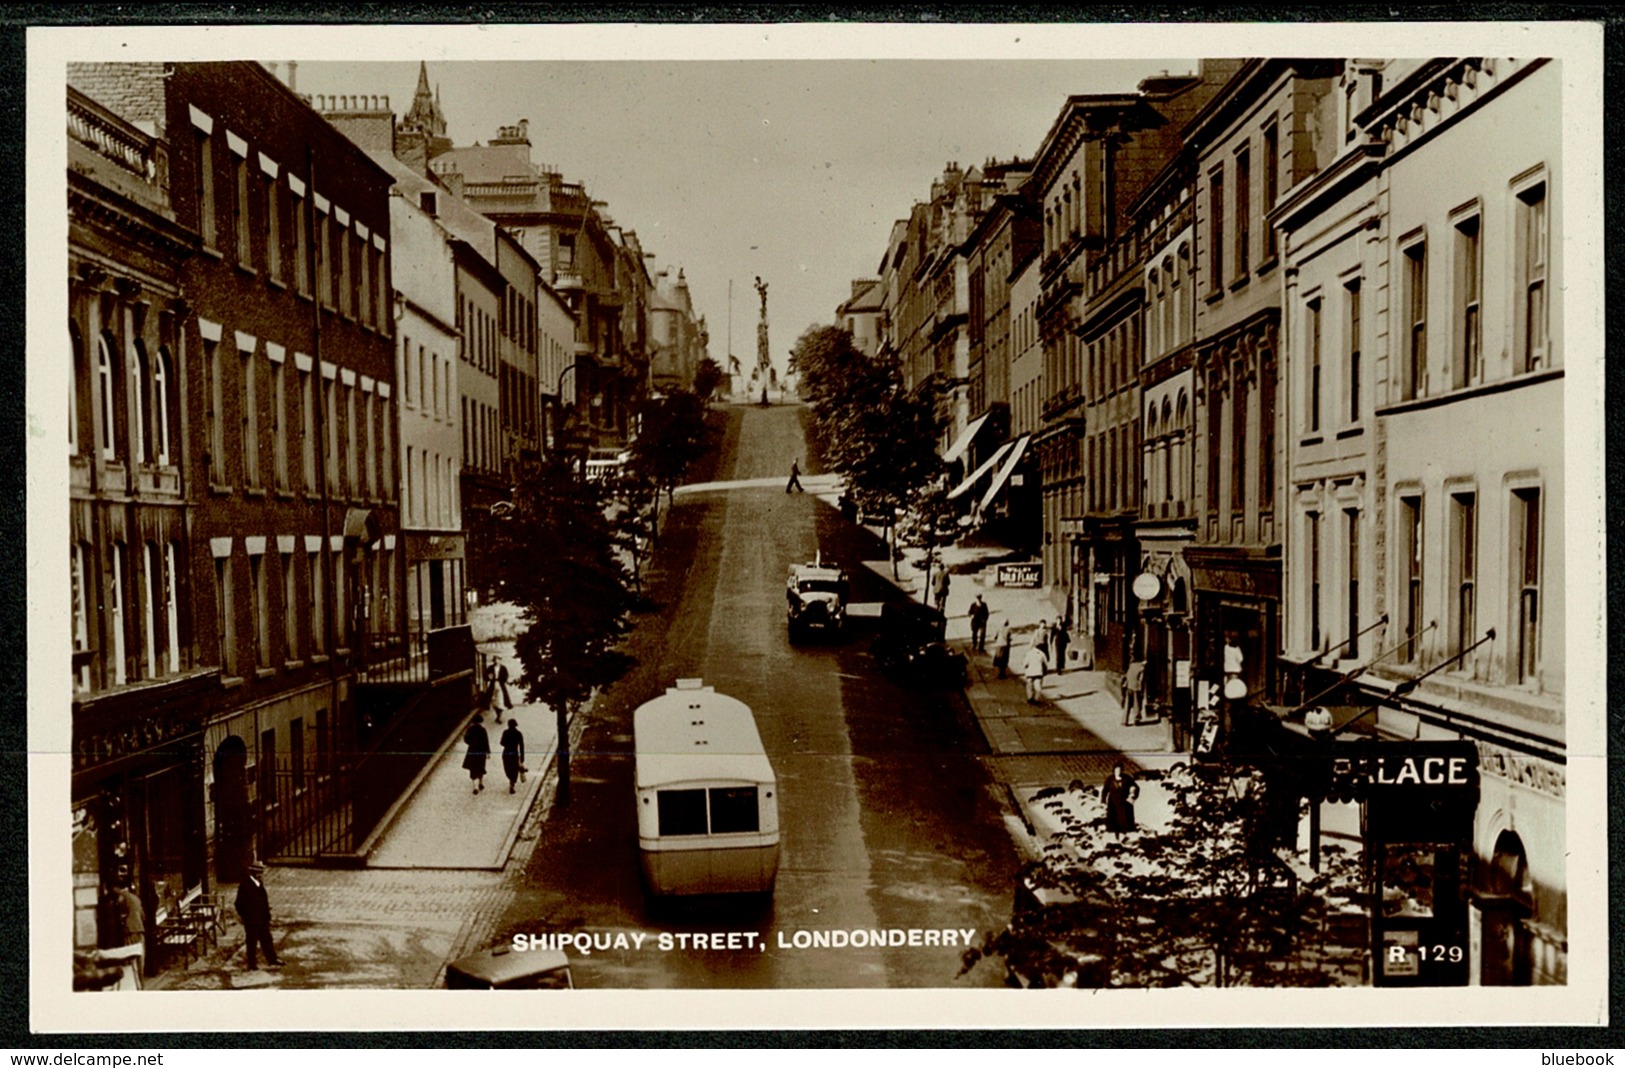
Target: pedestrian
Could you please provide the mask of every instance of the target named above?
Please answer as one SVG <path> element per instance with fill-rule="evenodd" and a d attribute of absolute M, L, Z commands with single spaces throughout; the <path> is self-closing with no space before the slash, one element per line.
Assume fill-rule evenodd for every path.
<path fill-rule="evenodd" d="M 936 573 L 934 580 L 934 593 L 935 605 L 938 612 L 946 616 L 946 607 L 949 595 L 951 578 L 945 566 Z"/>
<path fill-rule="evenodd" d="M 1106 807 L 1106 829 L 1118 834 L 1134 830 L 1136 825 L 1133 805 L 1139 794 L 1139 788 L 1133 777 L 1126 774 L 1123 761 L 1119 760 L 1114 765 L 1112 772 L 1102 785 L 1100 796 Z"/>
<path fill-rule="evenodd" d="M 1144 662 L 1140 660 L 1132 660 L 1124 673 L 1122 688 L 1122 704 L 1124 715 L 1123 722 L 1125 726 L 1138 725 L 1141 721 L 1143 710 Z"/>
<path fill-rule="evenodd" d="M 262 880 L 265 865 L 254 859 L 247 867 L 247 873 L 239 887 L 234 904 L 245 930 L 248 970 L 257 970 L 257 951 L 262 948 L 268 967 L 281 967 L 282 963 L 275 950 L 271 932 L 271 919 L 268 895 Z"/>
<path fill-rule="evenodd" d="M 483 723 L 483 717 L 477 714 L 463 737 L 468 748 L 462 765 L 469 773 L 474 785 L 472 793 L 476 794 L 483 791 L 487 760 L 491 751 L 489 735 Z"/>
<path fill-rule="evenodd" d="M 515 792 L 515 785 L 525 770 L 524 761 L 525 757 L 524 736 L 518 728 L 516 719 L 509 719 L 507 728 L 500 737 L 501 756 L 504 772 L 510 783 L 510 793 Z"/>
<path fill-rule="evenodd" d="M 990 613 L 982 594 L 978 593 L 969 609 L 969 616 L 973 649 L 980 652 L 985 650 L 986 633 Z"/>
<path fill-rule="evenodd" d="M 1068 646 L 1070 641 L 1070 634 L 1064 619 L 1057 621 L 1052 630 L 1052 640 L 1054 647 L 1054 665 L 1056 673 L 1059 674 L 1065 670 Z"/>
<path fill-rule="evenodd" d="M 1041 697 L 1044 678 L 1049 668 L 1048 654 L 1044 642 L 1036 637 L 1030 646 L 1023 665 L 1023 675 L 1025 679 L 1027 700 L 1029 704 L 1038 704 Z"/>
<path fill-rule="evenodd" d="M 504 703 L 506 709 L 512 709 L 513 705 L 508 688 L 509 672 L 505 661 L 499 659 L 497 669 L 496 680 L 501 689 Z"/>
<path fill-rule="evenodd" d="M 1009 623 L 1005 616 L 1000 616 L 994 626 L 993 651 L 993 661 L 1000 679 L 1005 678 L 1010 661 L 1012 637 Z"/>
<path fill-rule="evenodd" d="M 121 865 L 119 869 L 119 884 L 114 887 L 104 887 L 101 903 L 109 931 L 117 938 L 117 947 L 105 947 L 96 951 L 96 960 L 117 969 L 118 977 L 110 989 L 131 990 L 143 989 L 142 976 L 145 947 L 145 910 L 138 896 L 129 885 L 127 868 Z"/>
<path fill-rule="evenodd" d="M 800 474 L 798 459 L 793 459 L 791 465 L 790 476 L 785 491 L 787 494 L 793 491 L 798 492 L 804 492 L 799 476 Z M 763 401 L 764 405 L 766 402 L 766 394 L 764 388 Z"/>

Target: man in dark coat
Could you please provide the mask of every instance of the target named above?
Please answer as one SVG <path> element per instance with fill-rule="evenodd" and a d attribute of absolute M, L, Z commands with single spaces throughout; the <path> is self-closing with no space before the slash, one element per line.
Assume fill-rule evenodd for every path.
<path fill-rule="evenodd" d="M 483 781 L 486 771 L 486 764 L 491 751 L 489 735 L 482 722 L 483 718 L 477 714 L 465 733 L 464 741 L 467 746 L 463 767 L 469 772 L 474 785 L 472 793 L 476 794 L 483 791 Z"/>
<path fill-rule="evenodd" d="M 1101 797 L 1106 806 L 1106 828 L 1115 833 L 1122 833 L 1136 829 L 1136 825 L 1133 805 L 1138 796 L 1139 788 L 1133 777 L 1126 774 L 1123 763 L 1119 761 L 1114 766 L 1110 776 L 1104 782 L 1101 789 Z"/>
<path fill-rule="evenodd" d="M 978 652 L 984 651 L 986 635 L 990 611 L 981 594 L 977 594 L 968 611 L 973 648 Z"/>
<path fill-rule="evenodd" d="M 270 926 L 270 912 L 267 892 L 261 878 L 265 869 L 262 863 L 255 861 L 248 865 L 247 874 L 240 885 L 234 904 L 246 932 L 247 967 L 251 970 L 257 969 L 257 950 L 263 948 L 268 967 L 281 967 L 282 963 L 275 951 Z"/>
<path fill-rule="evenodd" d="M 523 734 L 518 728 L 516 719 L 509 719 L 507 728 L 500 737 L 501 758 L 505 774 L 510 783 L 510 793 L 515 792 L 515 785 L 523 770 L 525 753 Z"/>

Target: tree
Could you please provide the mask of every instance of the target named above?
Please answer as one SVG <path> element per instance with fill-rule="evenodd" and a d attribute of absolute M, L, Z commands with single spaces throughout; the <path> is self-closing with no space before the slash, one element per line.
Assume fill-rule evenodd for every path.
<path fill-rule="evenodd" d="M 943 425 L 936 394 L 928 382 L 911 391 L 905 388 L 900 368 L 894 360 L 870 357 L 857 349 L 849 332 L 833 326 L 813 327 L 801 335 L 791 357 L 800 378 L 802 394 L 812 409 L 812 435 L 828 467 L 842 475 L 849 494 L 889 516 L 922 502 L 915 495 L 934 482 L 943 470 L 935 448 Z"/>
<path fill-rule="evenodd" d="M 695 462 L 715 445 L 715 431 L 706 420 L 707 404 L 698 394 L 680 390 L 674 390 L 663 395 L 646 399 L 639 407 L 639 431 L 631 446 L 629 464 L 639 476 L 666 492 L 669 503 L 674 489 Z"/>
<path fill-rule="evenodd" d="M 716 391 L 727 379 L 727 375 L 719 363 L 707 356 L 700 359 L 696 367 L 693 390 L 694 394 L 702 399 L 710 399 Z"/>
<path fill-rule="evenodd" d="M 1358 859 L 1337 846 L 1326 849 L 1321 874 L 1307 885 L 1298 885 L 1270 848 L 1270 804 L 1262 775 L 1249 768 L 1199 768 L 1181 764 L 1168 771 L 1163 780 L 1172 814 L 1166 826 L 1115 834 L 1106 830 L 1103 803 L 1080 783 L 1035 794 L 1061 820 L 1062 828 L 1023 876 L 1035 906 L 1017 913 L 1010 925 L 965 954 L 966 969 L 984 957 L 1002 958 L 1010 972 L 1038 985 L 1066 984 L 1124 987 L 1266 985 L 1318 986 L 1338 983 L 1326 911 L 1338 896 L 1358 900 L 1361 877 Z"/>
<path fill-rule="evenodd" d="M 584 478 L 567 459 L 550 458 L 527 463 L 521 468 L 510 512 L 497 524 L 493 557 L 509 598 L 520 608 L 525 625 L 515 644 L 524 673 L 521 680 L 530 698 L 553 706 L 558 720 L 559 804 L 569 802 L 568 716 L 593 692 L 623 678 L 635 661 L 616 646 L 630 626 L 628 615 L 635 602 L 626 568 L 617 554 L 608 516 L 609 503 L 604 486 Z"/>

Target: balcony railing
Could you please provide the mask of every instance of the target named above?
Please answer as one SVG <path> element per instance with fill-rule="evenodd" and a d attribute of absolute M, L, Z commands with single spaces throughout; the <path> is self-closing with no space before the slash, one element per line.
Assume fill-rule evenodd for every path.
<path fill-rule="evenodd" d="M 167 198 L 169 183 L 167 147 L 163 141 L 145 133 L 83 94 L 69 87 L 67 103 L 67 130 L 70 138 L 116 164 L 123 170 L 149 184 Z"/>

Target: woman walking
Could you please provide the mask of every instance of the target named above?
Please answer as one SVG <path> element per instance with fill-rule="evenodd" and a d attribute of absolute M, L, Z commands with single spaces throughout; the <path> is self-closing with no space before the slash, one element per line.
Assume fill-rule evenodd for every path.
<path fill-rule="evenodd" d="M 465 733 L 464 740 L 468 750 L 462 765 L 469 773 L 474 785 L 472 794 L 483 792 L 487 761 L 491 751 L 489 735 L 483 723 L 483 717 L 477 714 Z"/>
<path fill-rule="evenodd" d="M 518 728 L 516 719 L 510 719 L 506 729 L 500 737 L 501 757 L 504 772 L 510 784 L 510 793 L 515 793 L 515 785 L 524 770 L 524 736 Z"/>

